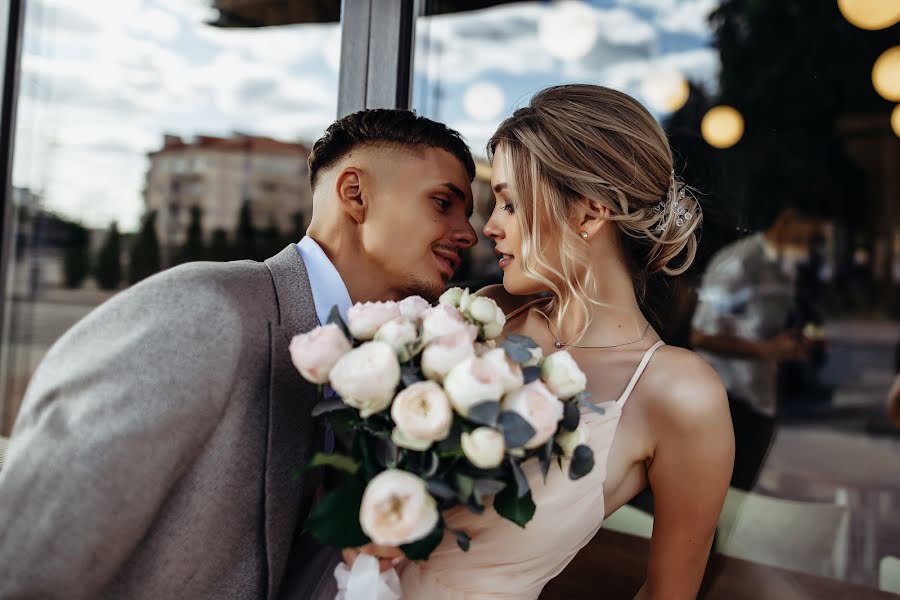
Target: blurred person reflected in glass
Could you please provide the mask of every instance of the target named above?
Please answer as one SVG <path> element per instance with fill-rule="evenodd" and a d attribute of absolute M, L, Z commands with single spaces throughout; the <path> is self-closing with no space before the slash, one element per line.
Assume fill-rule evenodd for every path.
<path fill-rule="evenodd" d="M 753 487 L 773 438 L 778 410 L 778 368 L 781 363 L 807 360 L 809 343 L 799 330 L 787 327 L 795 302 L 795 278 L 787 263 L 785 252 L 791 230 L 800 219 L 791 208 L 760 207 L 770 213 L 760 215 L 761 230 L 724 247 L 713 256 L 703 276 L 692 326 L 691 341 L 695 350 L 707 359 L 723 380 L 727 389 L 735 434 L 735 461 L 732 486 L 747 490 Z"/>

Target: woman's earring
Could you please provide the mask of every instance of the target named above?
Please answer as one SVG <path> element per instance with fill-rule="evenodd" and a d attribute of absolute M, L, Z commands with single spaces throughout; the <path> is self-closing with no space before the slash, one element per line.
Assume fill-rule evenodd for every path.
<path fill-rule="evenodd" d="M 580 234 L 583 239 L 587 240 L 589 235 L 588 232 L 584 231 L 583 230 Z"/>

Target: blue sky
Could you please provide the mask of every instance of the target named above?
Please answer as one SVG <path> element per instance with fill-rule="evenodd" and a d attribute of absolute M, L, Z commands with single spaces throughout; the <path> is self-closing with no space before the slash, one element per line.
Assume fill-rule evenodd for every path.
<path fill-rule="evenodd" d="M 251 30 L 218 29 L 202 24 L 213 16 L 206 0 L 29 0 L 27 10 L 14 175 L 14 184 L 43 192 L 46 207 L 102 228 L 115 219 L 125 231 L 136 228 L 143 210 L 141 191 L 148 162 L 145 154 L 159 147 L 164 133 L 226 135 L 234 130 L 290 140 L 313 141 L 335 117 L 340 43 L 338 25 L 299 25 Z M 560 2 L 525 2 L 474 12 L 423 18 L 418 23 L 413 107 L 460 130 L 478 155 L 500 120 L 543 86 L 572 81 L 601 83 L 641 97 L 642 83 L 655 72 L 673 70 L 713 87 L 719 65 L 705 18 L 716 0 L 569 0 Z"/>

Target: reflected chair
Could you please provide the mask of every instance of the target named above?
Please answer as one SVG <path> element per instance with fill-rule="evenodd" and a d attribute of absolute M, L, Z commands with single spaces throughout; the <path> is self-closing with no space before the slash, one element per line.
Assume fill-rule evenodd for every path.
<path fill-rule="evenodd" d="M 900 594 L 900 558 L 893 556 L 886 556 L 881 559 L 879 570 L 879 589 L 896 594 Z"/>
<path fill-rule="evenodd" d="M 730 488 L 718 524 L 715 549 L 718 553 L 773 566 L 829 577 L 842 578 L 846 572 L 849 515 L 846 507 L 834 504 L 785 500 Z"/>
<path fill-rule="evenodd" d="M 653 524 L 653 516 L 641 510 L 626 504 L 620 508 L 606 518 L 602 524 L 602 528 L 639 537 L 650 538 L 652 534 Z"/>

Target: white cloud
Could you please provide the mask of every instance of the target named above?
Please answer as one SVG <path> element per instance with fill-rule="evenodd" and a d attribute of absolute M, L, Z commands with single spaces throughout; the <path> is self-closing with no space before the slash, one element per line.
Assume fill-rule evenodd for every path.
<path fill-rule="evenodd" d="M 146 152 L 160 147 L 163 133 L 226 135 L 234 129 L 284 139 L 315 140 L 336 116 L 340 32 L 338 24 L 298 25 L 256 29 L 219 29 L 203 24 L 215 17 L 208 0 L 32 0 L 28 13 L 14 179 L 16 184 L 46 191 L 47 205 L 102 227 L 114 216 L 126 231 L 137 226 L 143 203 L 140 193 L 147 164 Z M 642 78 L 653 68 L 677 68 L 688 78 L 713 83 L 719 66 L 715 51 L 704 46 L 709 35 L 705 17 L 715 0 L 624 0 L 610 8 L 598 8 L 586 3 L 522 2 L 479 11 L 422 18 L 417 25 L 416 81 L 442 89 L 440 117 L 461 131 L 478 155 L 502 118 L 543 86 L 568 80 L 601 83 L 637 95 Z M 578 60 L 559 60 L 538 42 L 539 23 L 562 7 L 597 27 L 585 56 Z M 504 97 L 501 112 L 473 120 L 464 114 L 463 92 L 478 81 L 497 87 Z M 662 36 L 673 33 L 697 37 L 697 45 L 676 53 L 660 54 Z"/>

